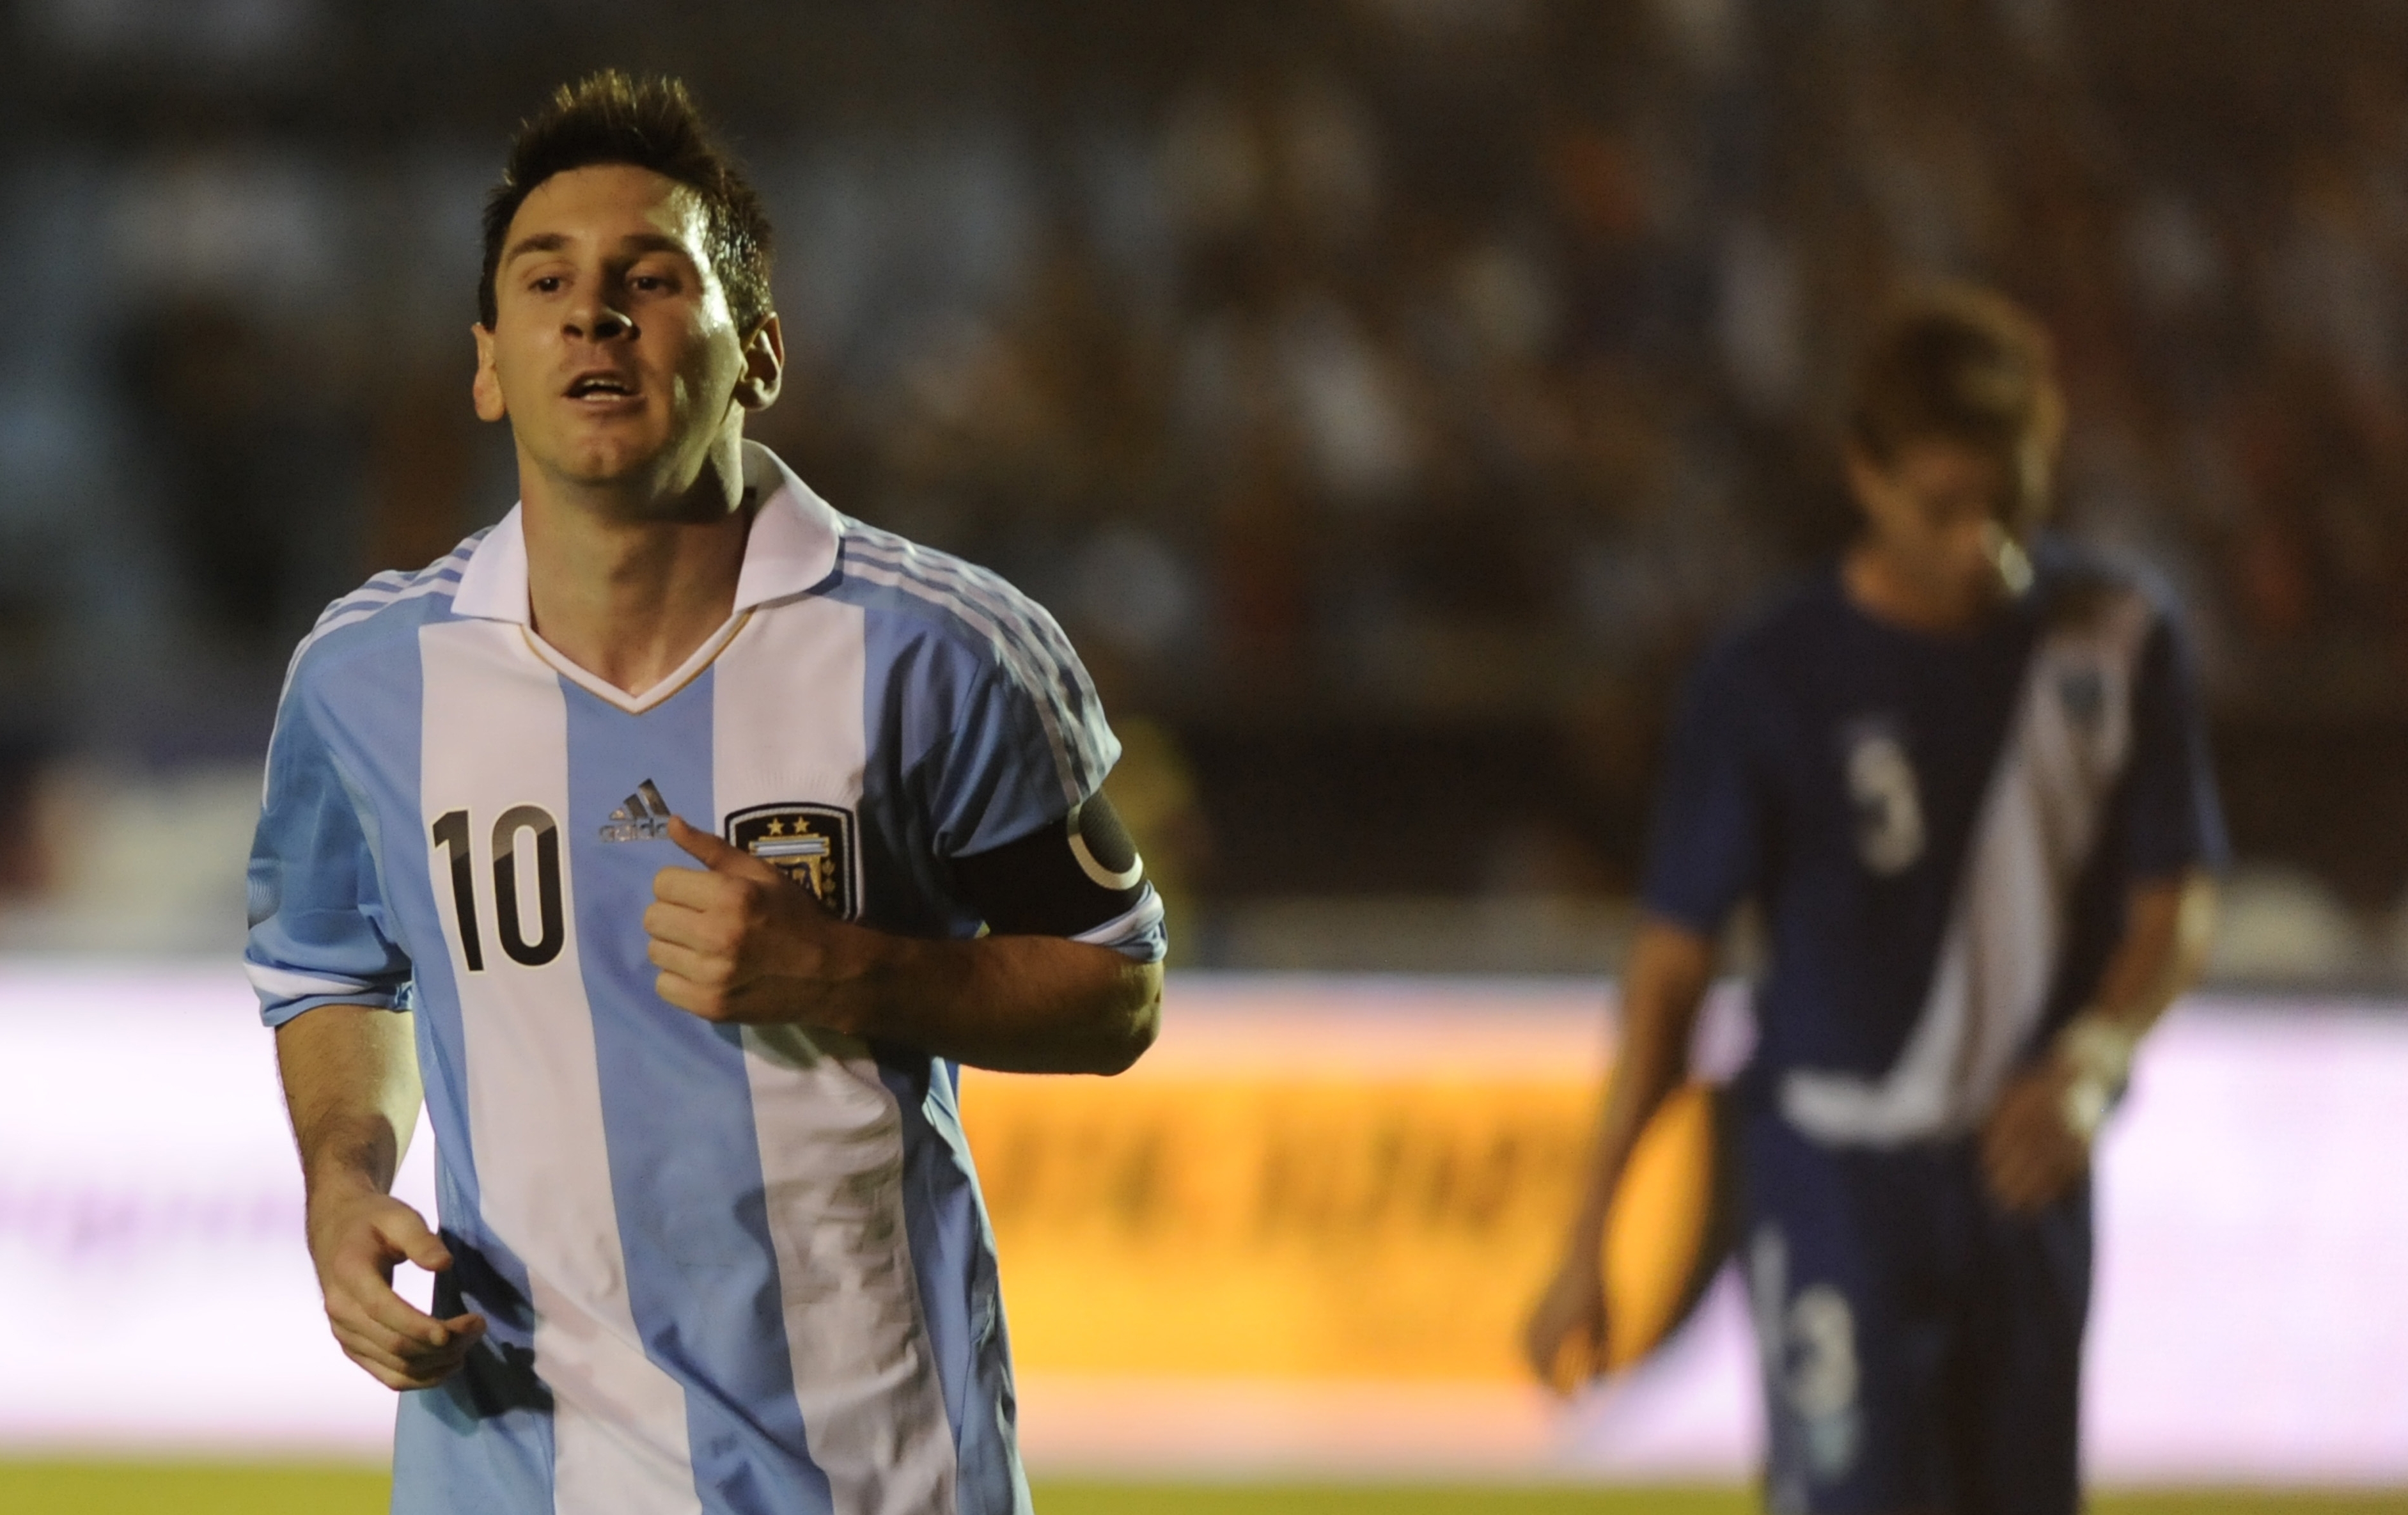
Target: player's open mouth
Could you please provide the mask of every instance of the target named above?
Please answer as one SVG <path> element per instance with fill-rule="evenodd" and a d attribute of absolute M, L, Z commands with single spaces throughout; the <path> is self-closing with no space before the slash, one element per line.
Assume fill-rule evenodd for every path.
<path fill-rule="evenodd" d="M 566 397 L 576 400 L 604 403 L 635 398 L 638 393 L 636 386 L 628 381 L 613 373 L 584 374 L 570 382 L 566 391 Z"/>

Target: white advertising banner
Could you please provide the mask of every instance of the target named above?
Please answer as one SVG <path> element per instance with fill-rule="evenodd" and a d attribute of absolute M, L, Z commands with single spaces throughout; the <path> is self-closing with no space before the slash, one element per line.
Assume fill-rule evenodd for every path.
<path fill-rule="evenodd" d="M 0 1290 L 16 1317 L 0 1348 L 0 1450 L 378 1456 L 391 1427 L 393 1397 L 342 1359 L 326 1334 L 301 1234 L 300 1190 L 266 1034 L 233 966 L 133 966 L 0 962 Z M 2093 1476 L 2121 1483 L 2408 1483 L 2408 1293 L 2397 1282 L 2408 1244 L 2408 1011 L 2392 1006 L 2202 1000 L 2185 1004 L 2153 1040 L 2101 1153 L 2100 1262 L 2085 1417 Z M 984 1148 L 1023 1370 L 1025 1442 L 1037 1470 L 1377 1472 L 1549 1478 L 1743 1479 L 1752 1474 L 1759 1425 L 1744 1310 L 1726 1277 L 1689 1329 L 1637 1372 L 1563 1408 L 1499 1369 L 1505 1354 L 1432 1338 L 1426 1362 L 1292 1341 L 1269 1371 L 1254 1371 L 1244 1350 L 1164 1329 L 1162 1367 L 1101 1357 L 1050 1324 L 1041 1248 L 1029 1241 L 1016 1285 L 1014 1237 L 1064 1210 L 1053 1190 L 1030 1188 L 1012 1150 Z M 1189 977 L 1173 980 L 1164 1039 L 1117 1099 L 1175 1085 L 1205 1121 L 1257 1107 L 1212 1090 L 1267 1057 L 1369 1072 L 1331 1085 L 1326 1120 L 1377 1117 L 1376 1081 L 1440 1066 L 1458 1095 L 1433 1118 L 1466 1131 L 1498 1103 L 1480 1082 L 1540 1060 L 1546 1078 L 1585 1090 L 1607 1053 L 1601 984 Z M 1519 1311 L 1526 1262 L 1513 1262 L 1480 1309 L 1503 1320 Z M 1519 1104 L 1520 1119 L 1580 1119 L 1585 1093 Z M 432 1208 L 423 1132 L 400 1185 L 405 1197 Z M 973 1074 L 964 1093 L 976 1140 L 983 1088 L 1002 1120 L 1010 1100 Z M 1293 1266 L 1245 1286 L 1272 1292 L 1306 1277 Z M 1099 1115 L 1087 1128 L 1104 1151 L 1115 1128 Z M 1528 1207 L 1524 1229 L 1542 1226 L 1553 1202 Z"/>

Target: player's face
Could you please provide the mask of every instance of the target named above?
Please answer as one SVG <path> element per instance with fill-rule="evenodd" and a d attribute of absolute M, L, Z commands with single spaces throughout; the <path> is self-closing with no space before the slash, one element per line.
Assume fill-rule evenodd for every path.
<path fill-rule="evenodd" d="M 2029 570 L 2012 527 L 2014 478 L 2006 462 L 1993 454 L 1957 442 L 1933 440 L 1905 443 L 1886 467 L 1852 449 L 1847 462 L 1851 487 L 1867 523 L 1869 544 L 1881 555 L 1887 569 L 1935 605 L 1957 612 L 1973 611 L 2021 591 Z"/>
<path fill-rule="evenodd" d="M 678 498 L 693 485 L 714 444 L 740 424 L 741 412 L 773 398 L 781 353 L 774 316 L 755 334 L 737 331 L 724 289 L 708 257 L 706 209 L 691 188 L 633 165 L 602 165 L 565 172 L 539 184 L 519 208 L 506 235 L 495 275 L 495 325 L 476 328 L 479 366 L 475 393 L 480 417 L 509 420 L 523 459 L 554 480 L 587 486 L 629 486 L 655 500 Z"/>

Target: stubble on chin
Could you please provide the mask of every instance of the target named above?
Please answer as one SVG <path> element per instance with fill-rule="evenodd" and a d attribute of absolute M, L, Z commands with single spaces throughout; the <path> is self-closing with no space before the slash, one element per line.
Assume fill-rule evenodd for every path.
<path fill-rule="evenodd" d="M 644 448 L 589 440 L 567 449 L 546 471 L 604 508 L 607 513 L 629 522 L 695 520 L 718 515 L 725 508 L 712 499 L 710 447 L 681 440 Z"/>

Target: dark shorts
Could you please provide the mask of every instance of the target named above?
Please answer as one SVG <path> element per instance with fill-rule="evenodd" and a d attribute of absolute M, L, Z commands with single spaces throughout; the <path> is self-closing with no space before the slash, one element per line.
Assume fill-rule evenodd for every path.
<path fill-rule="evenodd" d="M 2077 1435 L 2081 1351 L 2091 1273 L 2091 1199 L 2087 1183 L 2037 1218 L 2008 1218 L 1988 1200 L 1971 1140 L 1891 1151 L 1823 1148 L 1772 1112 L 1757 1110 L 1740 1118 L 1744 1206 L 1738 1258 L 1748 1277 L 1768 1402 L 1767 1505 L 1780 1515 L 1896 1515 L 1912 1510 L 1964 1515 L 2073 1515 L 2079 1508 Z"/>

